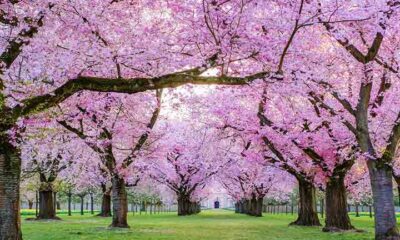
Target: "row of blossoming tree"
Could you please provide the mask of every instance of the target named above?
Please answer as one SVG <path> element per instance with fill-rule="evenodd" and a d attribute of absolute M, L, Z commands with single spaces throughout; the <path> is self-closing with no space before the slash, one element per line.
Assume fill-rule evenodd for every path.
<path fill-rule="evenodd" d="M 225 85 L 222 91 L 203 95 L 204 99 L 187 103 L 191 109 L 199 102 L 208 107 L 209 115 L 193 117 L 200 123 L 210 125 L 223 134 L 240 136 L 245 145 L 236 144 L 228 151 L 230 142 L 219 141 L 230 154 L 219 153 L 227 165 L 240 160 L 228 156 L 233 152 L 244 158 L 263 160 L 295 177 L 300 187 L 301 210 L 296 224 L 317 225 L 319 221 L 312 203 L 316 187 L 325 188 L 327 197 L 327 229 L 352 229 L 344 208 L 346 174 L 356 162 L 364 161 L 367 165 L 374 206 L 376 239 L 400 239 L 393 200 L 393 174 L 397 180 L 396 160 L 400 138 L 399 67 L 399 46 L 398 27 L 400 0 L 361 1 L 277 0 L 272 1 L 246 0 L 190 0 L 177 2 L 148 0 L 72 1 L 61 0 L 29 1 L 8 0 L 0 2 L 0 117 L 0 239 L 21 239 L 19 208 L 19 187 L 21 175 L 21 159 L 30 159 L 29 168 L 48 168 L 49 173 L 40 177 L 44 190 L 50 190 L 50 182 L 74 165 L 73 156 L 94 160 L 84 166 L 91 167 L 99 179 L 109 179 L 112 183 L 111 191 L 104 188 L 104 194 L 113 196 L 113 227 L 126 226 L 126 185 L 136 185 L 135 163 L 144 158 L 153 159 L 163 151 L 169 152 L 167 161 L 173 166 L 180 158 L 184 163 L 198 158 L 192 155 L 196 147 L 168 149 L 156 139 L 168 139 L 159 128 L 168 129 L 168 125 L 157 127 L 164 95 L 162 89 L 179 87 L 185 84 Z M 45 149 L 41 138 L 53 136 L 53 143 L 69 143 L 73 147 Z M 176 91 L 169 101 L 178 100 L 185 101 L 182 91 Z M 50 128 L 49 133 L 30 129 L 35 124 Z M 171 181 L 170 188 L 194 188 L 191 184 L 184 186 Z M 49 166 L 39 161 L 46 155 L 53 163 Z M 92 152 L 77 152 L 84 144 Z M 206 184 L 209 172 L 200 174 Z M 151 178 L 160 181 L 155 173 Z M 138 168 L 148 168 L 145 163 Z"/>

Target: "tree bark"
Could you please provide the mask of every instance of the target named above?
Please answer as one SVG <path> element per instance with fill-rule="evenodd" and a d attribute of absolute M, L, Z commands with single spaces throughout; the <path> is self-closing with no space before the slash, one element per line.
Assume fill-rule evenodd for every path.
<path fill-rule="evenodd" d="M 53 192 L 53 202 L 54 206 L 53 207 L 56 214 L 57 206 L 57 192 Z"/>
<path fill-rule="evenodd" d="M 247 214 L 251 216 L 260 217 L 262 216 L 262 209 L 263 197 L 259 197 L 253 196 L 251 200 L 248 200 L 249 210 L 248 208 Z"/>
<path fill-rule="evenodd" d="M 92 216 L 94 213 L 94 199 L 92 191 L 90 194 L 90 209 Z"/>
<path fill-rule="evenodd" d="M 36 199 L 35 206 L 35 216 L 37 219 L 38 215 L 38 209 L 39 199 L 39 195 L 38 191 L 35 191 L 35 201 Z"/>
<path fill-rule="evenodd" d="M 123 228 L 129 228 L 127 221 L 128 205 L 127 196 L 124 179 L 123 179 L 118 176 L 113 176 L 112 181 L 112 191 L 113 213 L 113 218 L 112 223 L 110 227 Z"/>
<path fill-rule="evenodd" d="M 47 189 L 45 190 L 40 190 L 39 193 L 39 214 L 38 219 L 55 219 L 56 217 L 56 215 L 55 208 L 53 191 Z"/>
<path fill-rule="evenodd" d="M 373 195 L 373 203 L 375 215 L 375 240 L 387 240 L 400 239 L 399 231 L 397 227 L 393 197 L 392 168 L 385 164 L 379 164 L 379 160 L 373 161 L 369 160 L 368 163 L 370 178 Z"/>
<path fill-rule="evenodd" d="M 400 207 L 400 185 L 397 186 L 398 192 L 398 204 Z"/>
<path fill-rule="evenodd" d="M 325 226 L 322 231 L 335 231 L 350 230 L 355 228 L 351 224 L 350 218 L 349 218 L 347 210 L 347 201 L 346 190 L 344 182 L 344 176 L 332 176 L 327 184 L 325 196 L 326 204 L 326 213 Z"/>
<path fill-rule="evenodd" d="M 243 214 L 244 214 L 244 205 L 243 200 L 242 198 L 239 202 L 238 200 L 238 213 Z"/>
<path fill-rule="evenodd" d="M 298 178 L 299 186 L 299 193 L 300 197 L 299 202 L 299 207 L 298 216 L 297 220 L 290 224 L 292 225 L 311 226 L 319 226 L 321 225 L 319 221 L 317 212 L 316 207 L 316 201 L 315 188 L 312 183 L 309 182 L 303 179 Z"/>
<path fill-rule="evenodd" d="M 235 213 L 239 213 L 239 203 L 237 202 L 235 202 Z"/>
<path fill-rule="evenodd" d="M 102 185 L 102 189 L 103 193 L 102 199 L 101 212 L 96 216 L 103 217 L 111 217 L 111 190 L 108 190 L 105 185 Z"/>
<path fill-rule="evenodd" d="M 367 160 L 367 163 L 371 184 L 375 217 L 375 240 L 387 240 L 400 239 L 400 235 L 397 226 L 393 197 L 392 168 L 388 165 L 393 159 L 394 153 L 387 148 L 381 158 L 378 158 L 372 141 L 370 136 L 369 123 L 369 110 L 371 95 L 373 84 L 369 79 L 372 79 L 372 65 L 364 65 L 364 77 L 359 92 L 359 99 L 357 105 L 355 114 L 356 120 L 356 135 L 357 141 L 363 153 L 371 158 Z M 393 136 L 392 134 L 389 138 L 390 140 Z"/>
<path fill-rule="evenodd" d="M 249 210 L 248 207 L 248 201 L 247 199 L 243 199 L 241 202 L 242 210 L 241 208 L 241 213 L 243 214 L 247 214 Z"/>
<path fill-rule="evenodd" d="M 72 215 L 71 212 L 72 196 L 71 189 L 70 191 L 69 189 L 68 196 L 68 216 L 71 216 Z"/>
<path fill-rule="evenodd" d="M 101 211 L 97 216 L 104 217 L 111 217 L 111 197 L 110 193 L 105 193 L 107 194 L 103 194 L 102 200 Z"/>
<path fill-rule="evenodd" d="M 355 214 L 356 217 L 360 217 L 359 212 L 359 204 L 357 203 L 355 204 L 355 208 L 356 216 Z"/>
<path fill-rule="evenodd" d="M 180 193 L 179 195 L 178 193 L 178 216 L 183 216 L 196 214 L 200 212 L 199 203 L 191 201 L 189 196 L 185 195 L 187 194 Z"/>
<path fill-rule="evenodd" d="M 393 174 L 393 176 L 395 180 L 397 185 L 398 199 L 398 204 L 400 207 L 400 176 L 398 176 L 395 174 Z"/>
<path fill-rule="evenodd" d="M 7 137 L 2 136 L 0 135 L 0 240 L 18 240 L 22 239 L 20 213 L 20 192 L 19 185 L 20 181 L 21 161 L 18 149 L 9 143 Z M 1 131 L 0 134 L 5 133 Z"/>
<path fill-rule="evenodd" d="M 258 197 L 256 200 L 256 212 L 255 216 L 260 217 L 262 217 L 263 207 L 263 197 Z"/>
<path fill-rule="evenodd" d="M 84 197 L 85 196 L 81 195 L 79 196 L 81 201 L 80 206 L 80 214 L 83 215 L 84 215 Z"/>

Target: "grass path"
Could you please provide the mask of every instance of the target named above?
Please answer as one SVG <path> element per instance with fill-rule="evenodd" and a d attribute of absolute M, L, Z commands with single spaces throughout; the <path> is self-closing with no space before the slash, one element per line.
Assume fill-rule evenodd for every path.
<path fill-rule="evenodd" d="M 94 217 L 88 214 L 84 216 L 77 215 L 70 217 L 61 214 L 62 221 L 27 221 L 23 220 L 22 227 L 25 240 L 61 240 L 68 239 L 79 240 L 83 239 L 92 240 L 126 240 L 134 239 L 147 240 L 198 240 L 202 239 L 211 240 L 229 240 L 233 239 L 238 240 L 291 240 L 295 239 L 314 240 L 328 240 L 373 239 L 373 220 L 365 216 L 357 218 L 352 217 L 353 225 L 360 229 L 366 230 L 364 233 L 346 232 L 348 233 L 323 233 L 319 227 L 296 227 L 292 226 L 288 227 L 288 223 L 294 220 L 294 216 L 281 214 L 282 215 L 272 215 L 268 214 L 261 218 L 257 218 L 236 214 L 230 211 L 220 210 L 209 210 L 195 216 L 182 217 L 178 217 L 173 213 L 163 213 L 159 215 L 141 215 L 129 216 L 130 229 L 118 230 L 109 230 L 107 227 L 111 221 L 111 218 L 105 218 Z"/>

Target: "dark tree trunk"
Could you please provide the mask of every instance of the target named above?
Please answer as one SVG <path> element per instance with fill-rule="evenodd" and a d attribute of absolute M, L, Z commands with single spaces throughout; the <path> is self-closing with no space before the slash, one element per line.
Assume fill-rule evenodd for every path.
<path fill-rule="evenodd" d="M 54 206 L 54 201 L 53 196 L 54 198 L 53 192 L 50 190 L 42 190 L 40 191 L 39 192 L 39 214 L 38 219 L 54 219 L 56 218 L 56 214 Z"/>
<path fill-rule="evenodd" d="M 53 192 L 53 200 L 54 206 L 53 206 L 55 213 L 57 209 L 57 193 L 55 192 Z"/>
<path fill-rule="evenodd" d="M 392 167 L 381 163 L 378 165 L 380 161 L 376 160 L 374 161 L 368 161 L 368 165 L 373 195 L 373 201 L 375 217 L 375 239 L 377 240 L 400 239 L 399 231 L 397 227 L 393 197 Z"/>
<path fill-rule="evenodd" d="M 72 215 L 71 212 L 72 196 L 71 189 L 70 191 L 69 189 L 68 196 L 68 216 L 71 216 Z"/>
<path fill-rule="evenodd" d="M 36 204 L 35 202 L 35 216 L 37 219 L 38 215 L 38 211 L 39 199 L 39 194 L 37 190 L 35 193 Z"/>
<path fill-rule="evenodd" d="M 79 196 L 81 201 L 80 206 L 80 214 L 83 215 L 84 215 L 84 196 L 82 195 L 80 196 Z"/>
<path fill-rule="evenodd" d="M 56 210 L 61 210 L 61 204 L 58 200 L 56 203 Z"/>
<path fill-rule="evenodd" d="M 344 176 L 332 176 L 327 184 L 325 197 L 326 201 L 326 213 L 325 226 L 322 231 L 337 231 L 354 229 L 349 218 L 347 210 L 347 201 L 346 190 L 344 182 Z"/>
<path fill-rule="evenodd" d="M 248 200 L 244 199 L 241 201 L 241 213 L 243 214 L 247 214 L 248 212 Z"/>
<path fill-rule="evenodd" d="M 300 197 L 299 202 L 299 207 L 298 216 L 297 220 L 292 223 L 290 224 L 292 225 L 311 226 L 319 226 L 321 225 L 319 221 L 317 212 L 316 207 L 316 201 L 315 188 L 312 183 L 309 182 L 299 178 L 298 180 L 299 182 L 299 193 Z"/>
<path fill-rule="evenodd" d="M 113 218 L 112 222 L 111 227 L 124 228 L 129 228 L 127 221 L 128 206 L 127 195 L 125 185 L 125 181 L 117 176 L 112 177 L 112 190 L 113 212 Z"/>
<path fill-rule="evenodd" d="M 239 213 L 240 212 L 239 209 L 239 203 L 237 202 L 235 202 L 235 213 Z"/>
<path fill-rule="evenodd" d="M 241 199 L 237 204 L 238 204 L 238 213 L 243 214 L 243 204 Z"/>
<path fill-rule="evenodd" d="M 33 207 L 34 202 L 30 200 L 28 200 L 28 207 L 30 210 L 34 208 Z"/>
<path fill-rule="evenodd" d="M 256 208 L 255 210 L 256 206 L 256 199 L 257 198 L 253 197 L 252 198 L 248 200 L 248 212 L 247 214 L 251 216 L 255 216 Z"/>
<path fill-rule="evenodd" d="M 193 202 L 191 201 L 189 196 L 185 194 L 178 194 L 178 216 L 183 216 L 196 214 L 200 212 L 200 208 L 198 203 L 197 202 Z"/>
<path fill-rule="evenodd" d="M 397 185 L 398 199 L 398 204 L 400 207 L 400 176 L 396 176 L 396 174 L 393 174 L 393 176 L 395 180 Z"/>
<path fill-rule="evenodd" d="M 397 186 L 398 194 L 398 204 L 400 207 L 400 185 Z"/>
<path fill-rule="evenodd" d="M 320 204 L 320 209 L 321 217 L 324 218 L 325 209 L 324 208 L 324 203 L 325 205 L 324 199 L 321 199 Z M 347 205 L 347 200 L 346 203 Z M 347 209 L 346 210 L 347 212 Z"/>
<path fill-rule="evenodd" d="M 259 197 L 253 196 L 251 200 L 248 201 L 249 209 L 248 208 L 247 214 L 251 216 L 261 217 L 262 215 L 262 209 L 263 197 Z"/>
<path fill-rule="evenodd" d="M 93 193 L 90 193 L 90 209 L 92 216 L 94 213 L 94 200 Z"/>
<path fill-rule="evenodd" d="M 111 191 L 107 189 L 105 185 L 102 185 L 103 194 L 102 199 L 101 212 L 96 216 L 105 217 L 111 217 Z"/>
<path fill-rule="evenodd" d="M 0 240 L 18 240 L 22 239 L 20 215 L 20 197 L 19 193 L 20 193 L 19 187 L 20 179 L 21 163 L 20 154 L 17 148 L 10 144 L 7 138 L 3 136 L 4 131 L 0 131 L 0 136 Z"/>
<path fill-rule="evenodd" d="M 256 200 L 256 206 L 255 210 L 256 208 L 255 214 L 256 212 L 255 216 L 260 217 L 262 216 L 263 208 L 263 197 L 258 197 Z"/>
<path fill-rule="evenodd" d="M 356 217 L 360 217 L 359 212 L 359 204 L 357 203 L 356 202 L 355 207 Z"/>

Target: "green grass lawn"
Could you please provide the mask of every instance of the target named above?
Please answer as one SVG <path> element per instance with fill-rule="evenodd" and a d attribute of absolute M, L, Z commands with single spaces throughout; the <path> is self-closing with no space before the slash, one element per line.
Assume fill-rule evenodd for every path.
<path fill-rule="evenodd" d="M 243 215 L 235 214 L 231 211 L 221 210 L 207 210 L 196 216 L 180 217 L 176 216 L 176 213 L 165 213 L 154 215 L 137 215 L 133 216 L 130 212 L 129 219 L 130 229 L 116 230 L 111 230 L 106 227 L 111 223 L 111 218 L 103 218 L 95 217 L 89 214 L 82 216 L 76 214 L 71 217 L 61 214 L 59 214 L 63 221 L 26 221 L 25 218 L 30 216 L 23 215 L 22 226 L 24 238 L 26 240 L 88 239 L 92 240 L 103 239 L 111 239 L 120 240 L 124 239 L 159 240 L 195 240 L 202 239 L 211 240 L 216 239 L 220 240 L 233 239 L 242 240 L 247 239 L 251 240 L 264 239 L 272 240 L 277 239 L 281 240 L 292 239 L 316 240 L 319 239 L 329 240 L 350 239 L 373 239 L 373 220 L 367 216 L 357 217 L 359 218 L 352 217 L 353 225 L 359 229 L 366 230 L 362 233 L 351 232 L 341 233 L 323 233 L 319 227 L 300 227 L 288 226 L 289 223 L 294 220 L 295 216 L 282 214 L 278 215 L 267 214 L 261 218 L 257 218 Z"/>

